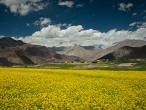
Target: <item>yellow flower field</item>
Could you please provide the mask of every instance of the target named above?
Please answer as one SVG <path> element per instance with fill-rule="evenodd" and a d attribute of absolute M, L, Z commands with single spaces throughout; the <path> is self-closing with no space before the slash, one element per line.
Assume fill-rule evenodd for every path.
<path fill-rule="evenodd" d="M 32 69 L 26 68 L 28 69 L 22 68 L 0 68 L 0 110 L 146 110 L 146 71 L 121 71 L 87 70 L 70 70 L 48 69 Z"/>

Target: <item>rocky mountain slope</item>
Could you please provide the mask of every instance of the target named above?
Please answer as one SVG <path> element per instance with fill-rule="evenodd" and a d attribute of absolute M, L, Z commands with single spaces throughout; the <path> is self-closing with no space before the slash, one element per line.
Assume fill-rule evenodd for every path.
<path fill-rule="evenodd" d="M 60 55 L 52 51 L 46 47 L 42 46 L 28 44 L 24 43 L 21 41 L 17 41 L 11 38 L 3 38 L 1 39 L 0 40 L 0 65 L 5 65 L 9 66 L 14 65 L 21 65 L 36 64 L 40 64 L 50 62 L 65 62 L 80 61 L 84 61 L 81 58 L 68 56 L 62 55 Z"/>
<path fill-rule="evenodd" d="M 96 49 L 90 46 L 90 47 L 87 46 L 85 47 L 77 45 L 72 46 L 74 47 L 69 47 L 59 48 L 57 49 L 56 47 L 56 52 L 59 54 L 70 56 L 74 56 L 79 57 L 88 61 L 90 61 L 90 57 L 96 52 L 102 50 L 100 49 Z"/>
<path fill-rule="evenodd" d="M 130 53 L 130 52 L 141 48 L 135 48 L 138 47 L 144 47 L 142 46 L 146 45 L 146 41 L 138 40 L 126 40 L 121 42 L 120 42 L 113 46 L 105 49 L 95 48 L 89 46 L 85 47 L 77 45 L 76 45 L 72 47 L 61 47 L 55 48 L 55 51 L 59 54 L 70 56 L 74 56 L 79 57 L 88 61 L 94 61 L 100 59 L 110 59 L 114 56 L 113 60 L 114 59 L 120 58 L 121 55 L 121 58 L 125 58 L 123 57 L 126 56 L 129 52 L 129 59 L 131 55 L 131 58 L 140 58 L 141 56 L 138 57 L 138 55 L 137 53 L 137 57 L 133 57 Z M 131 46 L 132 50 L 128 49 L 128 47 L 130 48 Z M 140 51 L 140 53 L 141 54 L 143 54 L 142 51 Z"/>
<path fill-rule="evenodd" d="M 120 48 L 115 51 L 104 56 L 99 59 L 103 59 L 116 60 L 118 59 L 120 60 L 121 59 L 127 59 L 125 60 L 134 59 L 142 59 L 146 58 L 146 44 L 145 46 L 139 47 L 133 47 L 125 46 Z"/>
<path fill-rule="evenodd" d="M 131 58 L 133 58 L 131 53 L 131 51 L 134 51 L 135 53 L 135 48 L 137 52 L 139 50 L 136 49 L 141 49 L 140 46 L 141 47 L 142 47 L 146 45 L 146 41 L 138 40 L 126 40 L 124 41 L 123 41 L 119 43 L 114 46 L 104 49 L 100 51 L 95 52 L 92 56 L 90 60 L 90 61 L 94 61 L 98 59 L 104 59 L 102 58 L 108 59 L 106 58 L 112 57 L 110 55 L 114 54 L 114 58 L 120 58 L 120 55 L 123 59 L 128 53 L 129 59 L 131 54 Z M 142 52 L 141 50 L 139 54 L 138 52 L 137 55 L 137 56 L 144 53 L 141 53 Z M 141 48 L 143 49 L 145 49 L 145 48 Z M 146 50 L 142 50 L 145 51 L 146 51 Z M 129 49 L 130 48 L 132 49 Z M 140 56 L 139 57 L 140 59 Z"/>

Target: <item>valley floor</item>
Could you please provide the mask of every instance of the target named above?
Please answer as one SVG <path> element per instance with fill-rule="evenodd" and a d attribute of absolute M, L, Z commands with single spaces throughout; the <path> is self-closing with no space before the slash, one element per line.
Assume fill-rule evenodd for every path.
<path fill-rule="evenodd" d="M 18 110 L 44 110 L 48 109 L 57 110 L 81 110 L 85 109 L 90 110 L 131 110 L 146 110 L 146 71 L 117 71 L 95 70 L 74 70 L 52 69 L 46 69 L 24 68 L 0 68 L 0 109 L 3 110 L 11 109 Z"/>

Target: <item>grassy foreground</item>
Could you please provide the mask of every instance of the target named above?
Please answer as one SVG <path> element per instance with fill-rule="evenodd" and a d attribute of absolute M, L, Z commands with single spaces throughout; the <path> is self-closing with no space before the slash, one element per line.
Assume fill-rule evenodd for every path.
<path fill-rule="evenodd" d="M 20 68 L 0 68 L 0 110 L 8 110 L 6 109 L 15 110 L 51 110 L 49 109 L 56 110 L 86 110 L 84 109 L 91 110 L 146 110 L 146 71 L 115 71 L 93 70 L 66 70 L 56 69 L 58 70 L 52 69 L 36 69 L 26 68 L 28 69 Z"/>

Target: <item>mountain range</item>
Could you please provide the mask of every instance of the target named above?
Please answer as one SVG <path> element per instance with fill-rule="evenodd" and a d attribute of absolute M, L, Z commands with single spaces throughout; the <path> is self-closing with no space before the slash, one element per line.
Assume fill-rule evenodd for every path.
<path fill-rule="evenodd" d="M 78 57 L 72 56 L 61 55 L 54 52 L 50 49 L 44 46 L 34 45 L 22 42 L 23 41 L 17 41 L 11 38 L 3 38 L 1 39 L 0 40 L 0 65 L 4 65 L 8 66 L 15 65 L 26 65 L 41 64 L 49 62 L 69 62 L 78 61 L 82 61 L 84 60 Z"/>
<path fill-rule="evenodd" d="M 88 61 L 95 61 L 99 59 L 110 59 L 112 60 L 117 59 L 121 59 L 128 58 L 125 56 L 128 56 L 129 59 L 133 59 L 146 58 L 146 51 L 145 47 L 146 45 L 146 41 L 138 40 L 127 40 L 120 42 L 113 46 L 105 49 L 99 48 L 87 48 L 85 49 L 84 47 L 77 45 L 76 45 L 72 47 L 65 47 L 61 49 L 63 50 L 57 50 L 54 52 L 58 52 L 56 53 L 70 56 L 75 56 L 79 57 Z"/>
<path fill-rule="evenodd" d="M 83 46 L 75 45 L 71 47 L 56 47 L 48 48 L 44 46 L 34 45 L 26 43 L 23 42 L 19 40 L 15 40 L 11 38 L 1 38 L 0 41 L 0 65 L 12 66 L 13 65 L 27 65 L 42 64 L 50 62 L 81 62 L 86 61 L 90 62 L 95 61 L 101 59 L 107 59 L 111 60 L 122 59 L 142 59 L 146 58 L 146 41 L 138 40 L 129 40 L 123 41 L 111 47 L 104 49 L 100 48 L 96 48 L 92 46 Z"/>

